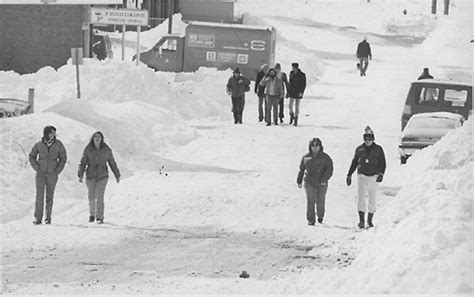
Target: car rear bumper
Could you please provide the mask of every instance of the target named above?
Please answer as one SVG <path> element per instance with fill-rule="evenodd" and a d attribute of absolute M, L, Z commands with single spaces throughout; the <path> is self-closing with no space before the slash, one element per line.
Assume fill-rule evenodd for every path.
<path fill-rule="evenodd" d="M 400 145 L 399 146 L 399 152 L 400 156 L 405 157 L 411 156 L 411 155 L 417 151 L 422 149 L 430 145 L 431 144 L 416 145 L 412 145 L 402 144 Z"/>

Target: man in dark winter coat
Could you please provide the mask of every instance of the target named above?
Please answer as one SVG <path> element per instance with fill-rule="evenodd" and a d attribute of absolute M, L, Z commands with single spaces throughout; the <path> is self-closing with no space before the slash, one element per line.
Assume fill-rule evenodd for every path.
<path fill-rule="evenodd" d="M 429 72 L 429 68 L 425 68 L 424 67 L 423 72 L 418 78 L 418 80 L 429 79 L 433 79 L 433 77 Z"/>
<path fill-rule="evenodd" d="M 35 220 L 33 223 L 37 225 L 42 223 L 44 207 L 44 200 L 46 200 L 46 207 L 45 205 L 46 214 L 45 223 L 50 225 L 53 204 L 53 200 L 55 187 L 58 180 L 58 176 L 64 168 L 67 160 L 67 156 L 65 148 L 61 141 L 56 138 L 56 128 L 52 126 L 46 126 L 43 130 L 43 136 L 42 140 L 36 143 L 29 154 L 29 161 L 31 165 L 36 172 L 36 187 Z"/>
<path fill-rule="evenodd" d="M 355 153 L 346 178 L 346 183 L 349 187 L 352 181 L 351 176 L 357 168 L 358 180 L 358 204 L 359 222 L 358 227 L 362 229 L 365 228 L 365 213 L 367 209 L 367 196 L 368 198 L 368 212 L 367 227 L 373 227 L 373 216 L 376 210 L 376 200 L 378 187 L 378 183 L 382 182 L 386 167 L 386 162 L 384 152 L 381 146 L 377 145 L 374 141 L 374 133 L 368 125 L 363 136 L 364 143 L 356 148 Z"/>
<path fill-rule="evenodd" d="M 258 116 L 259 122 L 262 122 L 265 117 L 266 102 L 265 97 L 265 86 L 261 86 L 260 83 L 262 80 L 266 75 L 269 68 L 268 64 L 263 64 L 260 70 L 257 74 L 254 90 L 258 97 Z"/>
<path fill-rule="evenodd" d="M 302 99 L 304 91 L 306 87 L 306 78 L 305 74 L 299 68 L 299 63 L 292 63 L 292 70 L 289 76 L 289 86 L 287 96 L 290 98 L 289 105 L 290 125 L 293 124 L 296 126 L 298 125 L 298 120 L 300 104 L 300 100 Z"/>
<path fill-rule="evenodd" d="M 245 96 L 245 92 L 250 91 L 250 81 L 246 78 L 241 75 L 238 67 L 234 69 L 232 77 L 229 78 L 226 88 L 229 95 L 231 95 L 232 101 L 232 109 L 234 116 L 234 124 L 242 124 L 242 119 L 244 104 Z"/>
<path fill-rule="evenodd" d="M 315 225 L 315 204 L 316 204 L 318 223 L 322 223 L 323 221 L 325 210 L 325 199 L 328 186 L 328 182 L 333 173 L 333 163 L 331 158 L 323 150 L 323 146 L 321 140 L 318 138 L 314 138 L 309 142 L 308 153 L 304 155 L 300 163 L 300 169 L 297 178 L 297 184 L 300 189 L 302 187 L 303 177 L 304 175 L 304 186 L 307 197 L 307 215 L 308 225 Z"/>
<path fill-rule="evenodd" d="M 359 60 L 360 70 L 360 76 L 366 76 L 366 72 L 368 67 L 369 62 L 369 58 L 372 59 L 371 49 L 370 45 L 367 41 L 367 37 L 363 35 L 363 41 L 358 44 L 357 51 L 356 55 Z"/>

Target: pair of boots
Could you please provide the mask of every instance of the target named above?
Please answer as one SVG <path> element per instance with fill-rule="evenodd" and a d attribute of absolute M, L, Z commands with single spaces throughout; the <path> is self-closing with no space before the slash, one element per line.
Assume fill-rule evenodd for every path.
<path fill-rule="evenodd" d="M 297 117 L 292 114 L 290 114 L 290 120 L 289 124 L 291 125 L 292 124 L 295 126 L 297 126 L 298 122 L 298 117 Z"/>
<path fill-rule="evenodd" d="M 359 211 L 359 222 L 358 226 L 360 229 L 364 229 L 366 227 L 365 224 L 365 212 L 363 212 Z M 374 227 L 372 220 L 373 218 L 374 213 L 368 213 L 367 222 L 367 227 L 370 228 Z"/>

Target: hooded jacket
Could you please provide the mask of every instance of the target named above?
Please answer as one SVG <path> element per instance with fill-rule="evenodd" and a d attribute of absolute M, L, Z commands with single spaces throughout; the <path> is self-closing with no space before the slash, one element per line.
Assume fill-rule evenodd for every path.
<path fill-rule="evenodd" d="M 298 173 L 297 180 L 297 184 L 301 184 L 304 176 L 304 181 L 314 187 L 327 186 L 328 180 L 332 177 L 333 173 L 333 162 L 331 158 L 323 150 L 322 142 L 318 139 L 314 140 L 314 139 L 310 141 L 308 149 L 308 153 L 304 155 L 300 163 L 300 169 Z M 319 143 L 321 148 L 319 152 L 314 155 L 311 151 L 311 144 L 315 141 L 319 141 Z"/>
<path fill-rule="evenodd" d="M 39 173 L 50 174 L 60 174 L 64 168 L 67 160 L 67 154 L 64 145 L 58 139 L 54 139 L 50 146 L 47 145 L 44 136 L 42 140 L 36 143 L 29 154 L 29 161 L 32 167 L 35 171 Z"/>
<path fill-rule="evenodd" d="M 239 75 L 236 79 L 233 74 L 231 77 L 230 77 L 226 86 L 228 92 L 230 92 L 232 97 L 243 97 L 246 91 L 246 86 L 250 86 L 250 81 L 246 78 L 243 76 Z"/>
<path fill-rule="evenodd" d="M 87 145 L 84 150 L 82 158 L 81 158 L 78 170 L 78 177 L 81 178 L 86 172 L 86 179 L 91 180 L 97 181 L 108 177 L 108 169 L 107 164 L 109 165 L 115 177 L 118 178 L 120 177 L 120 172 L 113 156 L 111 148 L 105 143 L 97 150 L 93 145 Z"/>

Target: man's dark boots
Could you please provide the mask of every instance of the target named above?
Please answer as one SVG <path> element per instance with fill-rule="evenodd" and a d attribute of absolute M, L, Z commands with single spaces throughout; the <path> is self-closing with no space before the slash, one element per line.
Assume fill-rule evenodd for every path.
<path fill-rule="evenodd" d="M 364 229 L 365 227 L 365 213 L 360 211 L 359 212 L 359 222 L 358 226 L 360 229 Z"/>
<path fill-rule="evenodd" d="M 295 116 L 294 119 L 294 126 L 297 126 L 298 124 L 298 117 Z"/>
<path fill-rule="evenodd" d="M 368 213 L 368 218 L 367 223 L 369 228 L 375 227 L 374 226 L 372 221 L 374 213 Z"/>
<path fill-rule="evenodd" d="M 290 114 L 290 122 L 289 123 L 290 125 L 293 124 L 294 119 L 294 115 L 292 114 Z"/>

